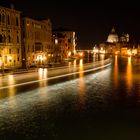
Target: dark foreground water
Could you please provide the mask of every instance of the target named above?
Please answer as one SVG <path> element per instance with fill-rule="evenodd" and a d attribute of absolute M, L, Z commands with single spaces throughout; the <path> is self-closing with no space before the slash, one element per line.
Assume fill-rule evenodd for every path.
<path fill-rule="evenodd" d="M 50 84 L 46 82 L 39 88 L 35 88 L 31 90 L 12 96 L 7 97 L 0 100 L 0 140 L 4 140 L 17 139 L 17 140 L 24 139 L 30 140 L 35 139 L 40 140 L 44 139 L 49 140 L 129 140 L 140 140 L 140 59 L 122 58 L 115 57 L 113 65 L 102 70 L 85 75 L 82 73 L 79 74 L 79 78 L 75 78 L 70 77 L 66 80 L 57 80 L 57 83 Z M 11 94 L 14 94 L 12 88 L 11 90 Z"/>

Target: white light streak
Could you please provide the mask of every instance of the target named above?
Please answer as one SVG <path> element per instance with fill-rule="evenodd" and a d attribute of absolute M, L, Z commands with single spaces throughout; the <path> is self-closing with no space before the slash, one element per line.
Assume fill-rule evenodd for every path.
<path fill-rule="evenodd" d="M 56 76 L 46 78 L 38 80 L 31 81 L 17 84 L 6 86 L 0 87 L 0 90 L 3 89 L 14 87 L 16 87 L 26 85 L 35 83 L 49 80 L 60 78 L 72 75 L 81 73 L 86 72 L 84 73 L 89 72 L 101 69 L 106 67 L 112 64 L 110 63 L 106 65 L 105 65 L 95 68 L 81 71 L 75 72 L 70 73 Z"/>

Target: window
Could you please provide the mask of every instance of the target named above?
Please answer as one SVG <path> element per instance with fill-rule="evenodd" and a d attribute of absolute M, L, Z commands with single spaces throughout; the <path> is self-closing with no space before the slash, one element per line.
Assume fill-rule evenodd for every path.
<path fill-rule="evenodd" d="M 9 54 L 11 54 L 11 49 L 9 49 Z"/>
<path fill-rule="evenodd" d="M 4 35 L 5 36 L 0 35 L 0 43 L 5 43 L 6 41 L 6 36 Z"/>
<path fill-rule="evenodd" d="M 32 52 L 34 52 L 34 44 L 32 47 Z"/>
<path fill-rule="evenodd" d="M 1 22 L 4 23 L 5 23 L 5 15 L 3 13 L 1 17 Z"/>
<path fill-rule="evenodd" d="M 19 49 L 17 49 L 17 53 L 19 54 Z"/>
<path fill-rule="evenodd" d="M 68 39 L 68 43 L 71 43 L 71 39 Z"/>
<path fill-rule="evenodd" d="M 24 40 L 25 37 L 25 32 L 23 30 L 22 34 Z"/>
<path fill-rule="evenodd" d="M 3 42 L 6 43 L 6 36 L 4 34 L 3 38 Z"/>
<path fill-rule="evenodd" d="M 18 56 L 17 61 L 19 61 L 19 57 Z"/>
<path fill-rule="evenodd" d="M 22 24 L 24 27 L 25 22 L 26 21 L 22 20 Z"/>
<path fill-rule="evenodd" d="M 19 26 L 19 21 L 17 16 L 16 19 L 16 26 Z"/>
<path fill-rule="evenodd" d="M 40 36 L 41 36 L 39 32 L 36 31 L 35 34 L 35 38 L 36 40 L 40 40 Z"/>
<path fill-rule="evenodd" d="M 43 48 L 42 43 L 38 42 L 36 42 L 35 45 L 35 51 L 43 51 Z"/>
<path fill-rule="evenodd" d="M 1 34 L 0 37 L 0 42 L 1 44 L 3 39 L 1 38 L 3 38 Z"/>
<path fill-rule="evenodd" d="M 27 24 L 25 25 L 29 26 L 30 24 L 28 20 L 27 19 Z"/>
<path fill-rule="evenodd" d="M 7 24 L 10 25 L 10 18 L 8 14 L 7 19 Z"/>
<path fill-rule="evenodd" d="M 5 64 L 7 64 L 7 56 L 5 56 L 4 59 Z"/>
<path fill-rule="evenodd" d="M 0 21 L 1 23 L 1 19 L 2 17 L 0 13 L 0 15 Z"/>
<path fill-rule="evenodd" d="M 23 51 L 25 54 L 25 48 L 24 46 Z"/>
<path fill-rule="evenodd" d="M 19 36 L 17 34 L 17 43 L 19 43 Z"/>
<path fill-rule="evenodd" d="M 9 34 L 8 37 L 8 43 L 11 43 L 11 38 Z"/>
<path fill-rule="evenodd" d="M 43 27 L 39 24 L 36 24 L 35 22 L 34 27 L 34 28 L 41 29 Z"/>

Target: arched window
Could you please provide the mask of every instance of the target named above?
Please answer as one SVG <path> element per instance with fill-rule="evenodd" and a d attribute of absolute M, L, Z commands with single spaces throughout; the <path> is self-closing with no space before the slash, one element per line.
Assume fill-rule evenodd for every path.
<path fill-rule="evenodd" d="M 3 43 L 6 43 L 6 36 L 4 34 L 3 39 Z"/>
<path fill-rule="evenodd" d="M 5 23 L 5 15 L 3 13 L 1 17 L 1 22 L 4 23 Z"/>
<path fill-rule="evenodd" d="M 8 14 L 7 19 L 7 24 L 10 25 L 10 18 Z"/>
<path fill-rule="evenodd" d="M 19 26 L 19 20 L 17 16 L 16 19 L 16 26 Z"/>
<path fill-rule="evenodd" d="M 17 43 L 19 43 L 19 36 L 17 34 Z"/>
<path fill-rule="evenodd" d="M 3 38 L 1 34 L 0 35 L 0 43 L 2 43 Z"/>
<path fill-rule="evenodd" d="M 8 43 L 11 43 L 11 37 L 12 36 L 8 35 Z"/>
<path fill-rule="evenodd" d="M 0 23 L 1 21 L 1 17 L 2 17 L 0 13 Z"/>

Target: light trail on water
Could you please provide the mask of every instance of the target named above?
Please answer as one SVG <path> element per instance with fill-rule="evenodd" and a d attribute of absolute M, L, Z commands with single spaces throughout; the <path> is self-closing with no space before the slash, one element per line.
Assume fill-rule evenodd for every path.
<path fill-rule="evenodd" d="M 93 71 L 101 69 L 111 65 L 111 63 L 95 68 L 86 70 L 84 70 L 76 72 L 74 72 L 66 74 L 55 76 L 42 79 L 31 81 L 17 84 L 10 85 L 6 86 L 0 87 L 0 90 L 9 88 L 14 87 L 16 87 L 26 85 L 35 83 L 40 82 L 41 82 L 54 79 L 60 78 L 72 75 L 81 73 L 85 72 L 84 73 Z"/>

